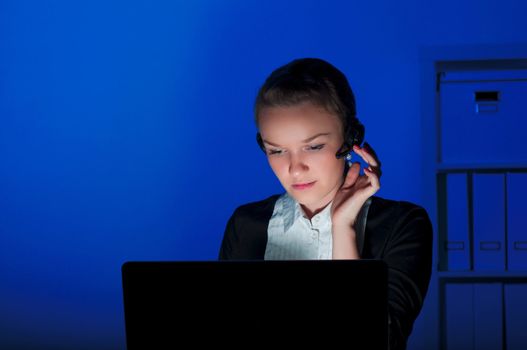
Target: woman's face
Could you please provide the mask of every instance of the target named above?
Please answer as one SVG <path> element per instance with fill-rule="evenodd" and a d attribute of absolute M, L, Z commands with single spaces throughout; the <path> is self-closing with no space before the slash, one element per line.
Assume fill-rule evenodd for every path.
<path fill-rule="evenodd" d="M 340 119 L 323 108 L 307 102 L 298 105 L 285 107 L 270 107 L 262 109 L 259 116 L 259 128 L 265 147 L 270 166 L 286 191 L 311 213 L 315 213 L 321 210 L 332 200 L 342 184 L 345 161 L 344 158 L 338 159 L 334 156 L 343 144 L 341 124 Z M 308 186 L 297 186 L 308 184 Z"/>

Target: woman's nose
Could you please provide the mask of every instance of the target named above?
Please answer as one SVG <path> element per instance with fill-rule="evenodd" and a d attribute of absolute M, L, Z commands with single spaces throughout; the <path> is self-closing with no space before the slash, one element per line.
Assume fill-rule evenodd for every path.
<path fill-rule="evenodd" d="M 291 157 L 289 169 L 290 175 L 291 175 L 295 177 L 306 171 L 308 168 L 302 158 L 297 156 L 292 156 L 294 157 Z"/>

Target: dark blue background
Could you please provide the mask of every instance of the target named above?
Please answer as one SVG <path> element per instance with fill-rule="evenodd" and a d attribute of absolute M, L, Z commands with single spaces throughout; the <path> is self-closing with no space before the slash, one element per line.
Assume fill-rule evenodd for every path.
<path fill-rule="evenodd" d="M 283 191 L 255 142 L 252 106 L 258 87 L 273 69 L 297 57 L 315 56 L 329 60 L 346 73 L 356 94 L 359 117 L 366 127 L 366 138 L 384 162 L 381 196 L 412 201 L 424 205 L 421 177 L 421 137 L 419 49 L 430 46 L 517 44 L 526 43 L 526 1 L 347 1 L 63 1 L 37 1 L 3 0 L 0 4 L 0 347 L 37 345 L 41 348 L 124 348 L 124 331 L 120 267 L 127 260 L 215 260 L 226 222 L 235 207 Z M 425 327 L 418 326 L 411 344 L 425 344 Z"/>

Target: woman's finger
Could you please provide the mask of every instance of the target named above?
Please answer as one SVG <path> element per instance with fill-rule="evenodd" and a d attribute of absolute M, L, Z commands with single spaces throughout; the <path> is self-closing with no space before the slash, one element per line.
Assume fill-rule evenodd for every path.
<path fill-rule="evenodd" d="M 368 154 L 369 155 L 376 161 L 377 165 L 377 167 L 381 167 L 381 163 L 378 156 L 374 150 L 369 143 L 365 142 L 364 142 L 363 146 L 363 150 L 364 148 Z"/>
<path fill-rule="evenodd" d="M 355 153 L 359 154 L 367 164 L 372 166 L 374 167 L 378 167 L 379 165 L 379 163 L 376 158 L 375 158 L 370 154 L 363 148 L 358 147 L 360 146 L 355 145 L 354 148 Z"/>
<path fill-rule="evenodd" d="M 379 168 L 381 167 L 368 166 L 368 168 L 366 168 L 375 174 L 380 178 L 382 173 L 381 169 Z"/>
<path fill-rule="evenodd" d="M 380 188 L 380 184 L 379 177 L 375 172 L 370 169 L 366 168 L 364 171 L 370 181 L 372 188 L 376 190 L 374 191 L 377 192 Z"/>
<path fill-rule="evenodd" d="M 353 185 L 356 181 L 359 175 L 360 169 L 360 164 L 356 162 L 354 162 L 349 169 L 346 177 L 344 182 L 342 186 L 343 188 L 347 188 Z"/>

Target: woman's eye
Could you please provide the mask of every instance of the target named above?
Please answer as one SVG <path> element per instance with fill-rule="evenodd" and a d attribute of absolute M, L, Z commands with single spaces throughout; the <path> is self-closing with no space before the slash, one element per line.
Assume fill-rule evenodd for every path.
<path fill-rule="evenodd" d="M 268 154 L 270 155 L 279 154 L 282 152 L 279 150 L 270 150 Z"/>
<path fill-rule="evenodd" d="M 321 149 L 326 145 L 322 144 L 321 145 L 311 146 L 310 145 L 309 150 L 319 150 Z"/>

